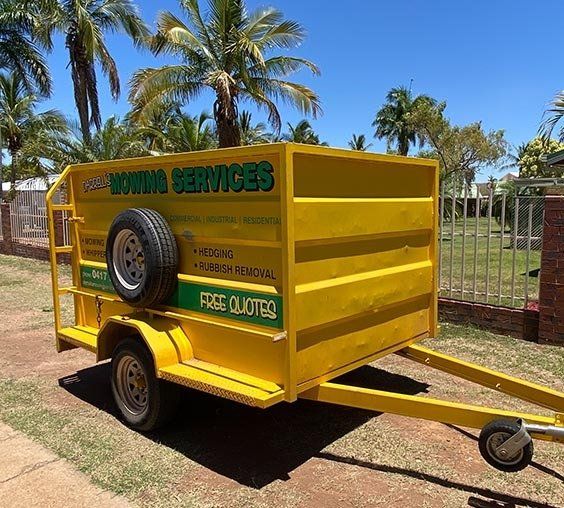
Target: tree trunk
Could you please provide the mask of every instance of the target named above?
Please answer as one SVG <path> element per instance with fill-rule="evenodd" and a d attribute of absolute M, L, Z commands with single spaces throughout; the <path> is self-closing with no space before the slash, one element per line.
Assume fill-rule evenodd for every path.
<path fill-rule="evenodd" d="M 90 145 L 91 139 L 89 119 L 88 96 L 86 77 L 85 60 L 83 52 L 75 29 L 71 28 L 68 33 L 66 39 L 66 45 L 69 51 L 69 58 L 71 70 L 71 75 L 73 83 L 75 104 L 77 108 L 82 136 L 85 144 Z"/>
<path fill-rule="evenodd" d="M 398 149 L 399 155 L 406 156 L 408 155 L 409 149 L 409 140 L 404 138 L 405 137 L 400 137 L 398 141 Z"/>
<path fill-rule="evenodd" d="M 240 131 L 237 120 L 237 107 L 233 98 L 224 101 L 219 93 L 214 105 L 214 116 L 216 123 L 219 141 L 219 147 L 221 148 L 241 146 L 241 142 Z"/>
<path fill-rule="evenodd" d="M 7 196 L 10 201 L 14 199 L 16 195 L 16 185 L 18 173 L 19 165 L 19 154 L 17 150 L 13 151 L 10 151 L 11 160 L 10 183 L 10 189 Z"/>

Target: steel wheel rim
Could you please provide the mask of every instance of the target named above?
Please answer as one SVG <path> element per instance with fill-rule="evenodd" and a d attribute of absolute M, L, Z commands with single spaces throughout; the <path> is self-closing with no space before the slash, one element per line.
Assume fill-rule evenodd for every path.
<path fill-rule="evenodd" d="M 140 286 L 145 276 L 145 255 L 143 247 L 137 235 L 132 231 L 128 229 L 122 229 L 116 236 L 113 246 L 113 265 L 115 273 L 121 285 L 129 290 L 135 290 Z"/>
<path fill-rule="evenodd" d="M 142 365 L 135 357 L 127 355 L 121 358 L 118 364 L 116 380 L 118 393 L 127 410 L 134 415 L 139 415 L 143 413 L 147 406 L 148 402 L 148 396 L 147 377 Z"/>
<path fill-rule="evenodd" d="M 519 450 L 516 454 L 510 457 L 503 458 L 498 455 L 497 450 L 502 444 L 512 436 L 510 433 L 504 432 L 497 432 L 489 436 L 486 442 L 486 448 L 490 456 L 497 462 L 504 465 L 509 465 L 509 466 L 518 464 L 522 460 L 524 453 L 523 449 Z"/>

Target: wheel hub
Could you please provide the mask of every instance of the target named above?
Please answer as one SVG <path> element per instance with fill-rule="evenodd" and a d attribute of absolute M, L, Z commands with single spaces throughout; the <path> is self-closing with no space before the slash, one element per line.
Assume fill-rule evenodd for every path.
<path fill-rule="evenodd" d="M 124 356 L 119 363 L 116 379 L 118 392 L 122 401 L 128 410 L 133 414 L 140 414 L 146 409 L 148 402 L 148 391 L 146 375 L 139 361 L 132 356 Z"/>
<path fill-rule="evenodd" d="M 136 290 L 142 282 L 145 276 L 145 253 L 139 237 L 131 229 L 123 229 L 117 235 L 113 247 L 113 263 L 115 272 L 121 284 L 129 290 Z"/>
<path fill-rule="evenodd" d="M 499 450 L 506 441 L 512 437 L 511 434 L 504 432 L 497 432 L 490 436 L 487 442 L 487 446 L 491 453 L 491 455 L 501 462 L 508 464 L 514 464 L 520 461 L 524 451 L 522 449 L 513 454 L 509 455 L 504 449 Z"/>

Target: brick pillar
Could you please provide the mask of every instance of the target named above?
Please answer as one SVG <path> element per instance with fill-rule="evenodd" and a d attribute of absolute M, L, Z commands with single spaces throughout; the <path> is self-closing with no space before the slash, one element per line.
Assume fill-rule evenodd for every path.
<path fill-rule="evenodd" d="M 546 196 L 545 203 L 545 213 L 541 262 L 539 297 L 539 309 L 540 313 L 539 330 L 539 342 L 564 345 L 564 196 Z"/>
<path fill-rule="evenodd" d="M 2 203 L 0 206 L 0 211 L 2 226 L 2 234 L 3 238 L 1 252 L 5 254 L 12 254 L 13 252 L 12 233 L 11 229 L 10 208 L 9 203 Z"/>
<path fill-rule="evenodd" d="M 63 212 L 60 210 L 54 210 L 53 213 L 53 218 L 55 234 L 55 246 L 61 246 L 64 244 L 63 235 L 64 222 L 63 219 Z"/>

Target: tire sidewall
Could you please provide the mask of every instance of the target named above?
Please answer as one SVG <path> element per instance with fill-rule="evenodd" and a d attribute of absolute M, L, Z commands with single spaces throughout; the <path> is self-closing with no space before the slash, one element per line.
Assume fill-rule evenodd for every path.
<path fill-rule="evenodd" d="M 112 355 L 111 368 L 111 387 L 113 396 L 122 418 L 129 426 L 137 430 L 149 430 L 153 427 L 160 409 L 161 402 L 160 398 L 159 381 L 156 377 L 152 358 L 146 347 L 134 339 L 126 339 L 117 346 Z M 135 414 L 130 411 L 122 400 L 120 394 L 117 384 L 118 368 L 120 362 L 125 356 L 130 356 L 136 359 L 142 367 L 145 373 L 147 388 L 147 404 L 144 410 L 140 414 Z"/>
<path fill-rule="evenodd" d="M 523 449 L 523 454 L 520 460 L 516 463 L 512 464 L 504 462 L 491 456 L 490 452 L 487 445 L 489 439 L 494 433 L 503 432 L 512 436 L 516 434 L 520 427 L 514 421 L 494 421 L 484 427 L 479 438 L 479 449 L 482 456 L 489 465 L 498 470 L 505 472 L 519 472 L 528 466 L 532 461 L 534 450 L 532 441 L 527 444 Z"/>
<path fill-rule="evenodd" d="M 106 243 L 106 255 L 107 267 L 111 282 L 117 294 L 126 302 L 139 307 L 148 307 L 154 304 L 164 303 L 157 300 L 157 295 L 162 294 L 161 287 L 164 283 L 162 271 L 164 263 L 161 239 L 151 222 L 151 217 L 142 209 L 129 209 L 120 213 L 114 220 L 110 228 Z M 129 229 L 137 236 L 143 249 L 145 266 L 143 278 L 138 287 L 131 289 L 124 287 L 119 281 L 114 264 L 114 245 L 117 235 L 125 229 Z M 179 262 L 174 238 L 169 228 L 167 232 L 170 236 L 175 254 L 175 266 Z M 174 287 L 172 286 L 165 292 L 163 301 L 171 295 Z"/>

